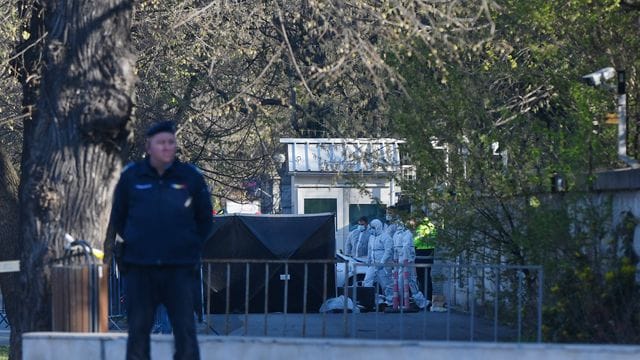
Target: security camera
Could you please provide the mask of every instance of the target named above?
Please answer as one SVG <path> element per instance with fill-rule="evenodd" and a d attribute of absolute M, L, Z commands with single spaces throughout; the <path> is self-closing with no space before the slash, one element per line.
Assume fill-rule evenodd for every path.
<path fill-rule="evenodd" d="M 612 67 L 607 67 L 586 75 L 581 78 L 588 85 L 593 86 L 597 86 L 601 85 L 604 81 L 612 79 L 616 76 L 616 70 Z"/>
<path fill-rule="evenodd" d="M 276 163 L 281 164 L 285 162 L 286 160 L 286 158 L 284 154 L 280 153 L 273 155 L 273 159 Z"/>

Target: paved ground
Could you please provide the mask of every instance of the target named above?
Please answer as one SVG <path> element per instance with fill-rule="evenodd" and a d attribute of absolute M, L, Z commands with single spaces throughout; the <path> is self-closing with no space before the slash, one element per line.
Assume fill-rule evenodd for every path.
<path fill-rule="evenodd" d="M 309 337 L 379 339 L 481 341 L 491 341 L 512 342 L 517 341 L 517 329 L 501 326 L 495 327 L 493 321 L 479 318 L 472 318 L 467 314 L 452 311 L 439 313 L 435 312 L 397 313 L 372 312 L 362 313 L 292 314 L 275 313 L 267 314 L 247 314 L 211 315 L 208 322 L 199 323 L 199 334 L 248 336 Z M 111 327 L 112 331 L 126 331 L 126 319 L 112 319 Z M 0 328 L 0 345 L 6 345 L 9 341 L 9 329 Z"/>
<path fill-rule="evenodd" d="M 472 318 L 467 314 L 456 312 L 424 312 L 396 313 L 372 312 L 365 313 L 289 314 L 278 313 L 262 314 L 247 314 L 211 315 L 208 320 L 200 324 L 198 329 L 200 334 L 251 336 L 304 337 L 387 339 L 424 340 L 489 341 L 517 341 L 517 329 L 501 326 L 495 327 L 493 321 L 479 318 Z M 126 331 L 126 319 L 114 319 L 111 327 L 113 331 Z"/>
<path fill-rule="evenodd" d="M 468 315 L 454 312 L 448 313 L 423 312 L 415 313 L 396 313 L 371 312 L 357 314 L 347 313 L 309 314 L 305 316 L 301 314 L 251 314 L 247 316 L 243 314 L 217 315 L 211 317 L 211 326 L 208 330 L 205 323 L 200 332 L 224 335 L 255 336 L 314 337 L 349 338 L 384 339 L 431 340 L 486 341 L 517 341 L 517 331 L 501 326 L 495 329 L 492 321 L 477 318 L 471 319 Z"/>
<path fill-rule="evenodd" d="M 0 326 L 0 346 L 9 344 L 9 341 L 10 331 L 6 324 L 3 322 Z"/>

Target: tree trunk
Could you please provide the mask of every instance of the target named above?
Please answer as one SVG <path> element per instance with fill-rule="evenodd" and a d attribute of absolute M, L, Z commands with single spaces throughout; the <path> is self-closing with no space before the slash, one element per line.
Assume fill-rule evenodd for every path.
<path fill-rule="evenodd" d="M 9 158 L 4 149 L 0 148 L 0 250 L 0 261 L 15 260 L 19 258 L 19 223 L 18 194 L 19 178 Z M 18 310 L 21 305 L 18 283 L 18 273 L 5 273 L 0 275 L 0 288 L 4 298 L 8 318 L 11 325 L 11 338 L 16 338 L 20 328 L 17 319 Z"/>
<path fill-rule="evenodd" d="M 20 283 L 21 302 L 15 326 L 22 332 L 51 330 L 51 295 L 50 272 L 53 261 L 62 255 L 65 233 L 87 241 L 94 247 L 101 248 L 107 229 L 111 206 L 112 193 L 121 169 L 121 151 L 130 138 L 129 123 L 133 112 L 134 72 L 135 59 L 131 51 L 130 30 L 133 0 L 79 0 L 73 1 L 49 0 L 43 3 L 41 16 L 31 16 L 31 22 L 39 22 L 45 34 L 41 58 L 25 58 L 23 62 L 42 61 L 34 76 L 40 79 L 37 88 L 23 86 L 25 100 L 33 97 L 33 90 L 38 92 L 30 126 L 25 126 L 24 138 L 28 148 L 23 155 L 20 195 L 21 264 Z M 12 338 L 11 351 L 12 358 L 19 359 L 21 340 Z M 23 69 L 33 69 L 26 64 Z"/>

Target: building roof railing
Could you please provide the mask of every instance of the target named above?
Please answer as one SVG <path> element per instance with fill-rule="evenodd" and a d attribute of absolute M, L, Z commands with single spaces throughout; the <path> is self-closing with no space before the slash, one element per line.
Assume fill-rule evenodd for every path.
<path fill-rule="evenodd" d="M 279 142 L 287 145 L 287 153 L 288 169 L 289 173 L 302 172 L 317 172 L 321 173 L 352 172 L 387 173 L 392 172 L 401 172 L 400 145 L 406 142 L 404 140 L 389 138 L 282 138 Z"/>

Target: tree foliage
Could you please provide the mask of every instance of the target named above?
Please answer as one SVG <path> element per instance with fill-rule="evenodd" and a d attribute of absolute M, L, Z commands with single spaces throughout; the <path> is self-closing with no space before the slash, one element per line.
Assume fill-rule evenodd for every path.
<path fill-rule="evenodd" d="M 558 341 L 587 340 L 567 328 L 584 326 L 583 336 L 592 327 L 585 320 L 594 315 L 602 321 L 603 307 L 572 306 L 571 296 L 580 290 L 593 304 L 633 311 L 633 307 L 616 295 L 605 276 L 607 265 L 613 273 L 610 278 L 623 279 L 630 264 L 618 266 L 616 248 L 623 240 L 613 234 L 609 208 L 600 203 L 592 204 L 581 192 L 589 190 L 597 170 L 620 167 L 616 152 L 616 128 L 604 124 L 604 113 L 615 112 L 615 93 L 602 88 L 590 88 L 580 82 L 581 76 L 607 66 L 626 70 L 631 132 L 630 153 L 637 154 L 638 85 L 638 12 L 615 1 L 501 1 L 496 18 L 496 37 L 484 44 L 480 53 L 466 53 L 460 62 L 448 64 L 446 75 L 426 69 L 420 56 L 398 58 L 397 64 L 406 81 L 405 87 L 410 97 L 395 96 L 390 112 L 398 135 L 407 138 L 411 156 L 417 168 L 417 180 L 403 184 L 403 192 L 420 204 L 429 204 L 430 214 L 443 229 L 439 232 L 440 245 L 454 256 L 481 261 L 514 264 L 540 264 L 544 266 L 548 293 L 547 302 L 561 302 L 564 306 L 551 306 L 550 329 L 563 321 L 571 322 L 558 333 L 547 332 L 548 339 Z M 553 179 L 563 178 L 572 195 L 549 197 Z M 608 329 L 633 327 L 638 318 L 619 316 Z M 592 285 L 607 294 L 606 302 L 588 288 Z M 595 281 L 581 281 L 577 273 L 592 273 Z M 634 300 L 638 289 L 622 280 Z M 592 341 L 620 341 L 598 334 Z M 611 251 L 595 251 L 609 242 Z M 533 273 L 528 282 L 535 287 L 537 281 Z M 633 341 L 635 333 L 629 333 L 628 341 Z"/>
<path fill-rule="evenodd" d="M 234 197 L 245 181 L 261 177 L 274 170 L 273 155 L 279 151 L 278 137 L 376 137 L 390 134 L 389 122 L 385 115 L 387 94 L 404 81 L 389 64 L 385 54 L 415 52 L 416 41 L 433 50 L 428 60 L 428 67 L 446 71 L 444 54 L 454 54 L 467 47 L 477 49 L 490 38 L 495 30 L 491 15 L 494 8 L 494 1 L 484 0 L 465 5 L 426 1 L 281 1 L 251 2 L 176 0 L 166 1 L 144 0 L 138 3 L 134 17 L 133 40 L 138 51 L 137 72 L 139 78 L 136 101 L 137 133 L 142 133 L 147 124 L 159 118 L 174 118 L 180 123 L 179 137 L 182 143 L 182 156 L 202 167 L 214 184 L 214 193 L 221 197 Z M 13 39 L 20 36 L 38 36 L 32 29 L 20 30 L 19 17 L 28 17 L 31 1 L 24 1 L 20 11 L 16 11 L 14 3 L 7 0 L 4 4 L 13 21 L 6 22 L 7 56 Z M 20 144 L 21 110 L 18 100 L 4 97 L 12 106 L 5 107 L 6 119 L 15 119 L 1 128 L 6 131 L 18 130 L 3 138 L 5 143 Z M 136 146 L 131 148 L 129 158 L 136 159 L 142 154 L 142 138 L 136 136 Z M 13 150 L 12 157 L 19 160 L 20 152 Z M 15 78 L 5 77 L 15 86 Z"/>
<path fill-rule="evenodd" d="M 279 147 L 278 137 L 376 137 L 389 134 L 389 123 L 385 116 L 387 93 L 403 81 L 389 65 L 384 53 L 411 52 L 415 43 L 406 40 L 419 39 L 430 48 L 453 53 L 466 46 L 478 46 L 491 37 L 494 28 L 489 14 L 494 3 L 483 0 L 468 6 L 451 6 L 440 2 L 404 1 L 318 1 L 256 2 L 142 1 L 136 14 L 135 38 L 140 54 L 139 67 L 140 85 L 137 114 L 142 125 L 159 117 L 174 117 L 181 123 L 180 137 L 183 143 L 183 155 L 199 164 L 216 185 L 213 192 L 227 198 L 247 180 L 261 177 L 274 168 L 272 157 Z M 443 60 L 436 50 L 430 60 L 430 67 L 445 69 Z"/>
<path fill-rule="evenodd" d="M 3 93 L 0 97 L 0 137 L 2 145 L 11 157 L 11 161 L 15 164 L 19 163 L 20 151 L 11 151 L 11 149 L 21 149 L 21 140 L 22 118 L 20 108 L 19 86 L 16 78 L 12 74 L 8 65 L 14 54 L 13 46 L 15 37 L 19 32 L 18 12 L 13 1 L 7 0 L 1 0 L 0 5 L 0 27 L 0 89 L 3 89 Z"/>

